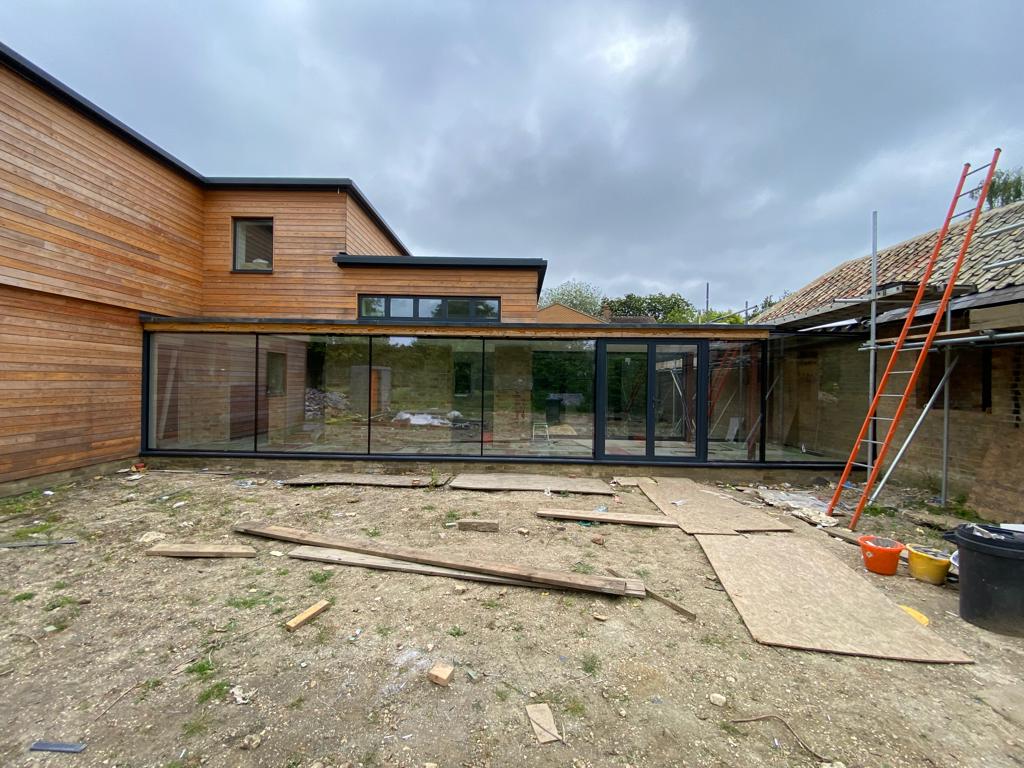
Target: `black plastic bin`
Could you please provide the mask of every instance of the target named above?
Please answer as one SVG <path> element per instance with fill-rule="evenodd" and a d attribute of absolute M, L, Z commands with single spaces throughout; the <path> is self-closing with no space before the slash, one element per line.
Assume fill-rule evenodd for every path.
<path fill-rule="evenodd" d="M 995 632 L 1024 638 L 1024 533 L 987 525 L 966 524 L 944 534 L 945 539 L 957 544 L 959 551 L 959 614 L 965 621 Z"/>

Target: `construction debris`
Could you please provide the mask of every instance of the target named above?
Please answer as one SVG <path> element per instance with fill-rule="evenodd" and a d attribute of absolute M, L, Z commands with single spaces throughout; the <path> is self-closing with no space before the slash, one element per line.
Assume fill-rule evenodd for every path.
<path fill-rule="evenodd" d="M 330 607 L 330 602 L 326 600 L 320 600 L 290 620 L 285 624 L 285 628 L 289 631 L 294 631 L 307 623 Z"/>
<path fill-rule="evenodd" d="M 451 682 L 454 672 L 454 666 L 445 662 L 438 662 L 428 671 L 428 679 L 432 682 L 440 686 L 447 687 Z"/>
<path fill-rule="evenodd" d="M 322 474 L 309 474 L 286 480 L 281 484 L 288 486 L 346 485 L 403 488 L 408 488 L 442 486 L 449 480 L 450 476 L 434 477 L 427 475 L 399 475 L 377 474 L 347 473 L 326 473 Z"/>
<path fill-rule="evenodd" d="M 810 524 L 825 527 L 837 526 L 838 522 L 836 518 L 827 514 L 828 504 L 807 492 L 780 491 L 762 488 L 742 489 L 743 491 L 754 493 L 763 501 L 771 506 L 782 509 L 789 514 Z"/>
<path fill-rule="evenodd" d="M 344 550 L 371 555 L 522 580 L 550 586 L 618 595 L 642 596 L 638 590 L 623 579 L 561 572 L 489 561 L 473 561 L 444 556 L 430 551 L 390 545 L 369 540 L 365 541 L 311 533 L 298 529 L 270 524 L 239 522 L 232 528 L 236 532 L 297 543 Z"/>
<path fill-rule="evenodd" d="M 537 740 L 541 744 L 553 742 L 564 742 L 557 729 L 550 707 L 546 704 L 532 704 L 526 706 L 526 711 Z"/>
<path fill-rule="evenodd" d="M 201 544 L 180 543 L 176 544 L 164 544 L 158 545 L 146 551 L 145 555 L 154 556 L 189 558 L 245 558 L 256 557 L 257 553 L 256 549 L 250 546 L 225 544 Z"/>
<path fill-rule="evenodd" d="M 697 620 L 697 615 L 674 601 L 658 593 L 653 591 L 645 585 L 645 590 L 646 596 L 670 608 L 691 621 Z M 607 568 L 608 573 L 622 578 L 621 574 L 611 568 Z"/>
<path fill-rule="evenodd" d="M 86 747 L 86 743 L 73 743 L 44 741 L 40 740 L 32 743 L 29 747 L 30 751 L 39 751 L 63 753 L 80 753 L 84 751 Z"/>
<path fill-rule="evenodd" d="M 0 548 L 6 548 L 10 549 L 17 548 L 44 547 L 49 546 L 78 544 L 77 540 L 71 539 L 61 539 L 59 540 L 25 541 L 18 541 L 0 542 Z"/>
<path fill-rule="evenodd" d="M 497 532 L 499 529 L 499 523 L 495 520 L 471 519 L 462 519 L 457 521 L 457 528 L 460 530 L 484 532 Z"/>

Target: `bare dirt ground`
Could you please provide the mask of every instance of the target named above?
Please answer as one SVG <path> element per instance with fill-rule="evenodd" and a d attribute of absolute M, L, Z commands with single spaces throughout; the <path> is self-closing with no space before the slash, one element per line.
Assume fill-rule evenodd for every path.
<path fill-rule="evenodd" d="M 956 589 L 929 586 L 906 577 L 868 577 L 895 602 L 912 606 L 930 617 L 933 630 L 977 659 L 973 666 L 924 665 L 771 648 L 753 642 L 694 539 L 679 531 L 541 521 L 532 512 L 543 505 L 589 510 L 607 500 L 575 495 L 551 500 L 538 493 L 479 493 L 440 489 L 286 488 L 269 475 L 209 476 L 149 473 L 136 482 L 116 473 L 0 502 L 0 540 L 74 537 L 77 545 L 0 550 L 0 765 L 11 766 L 449 766 L 819 766 L 778 721 L 733 725 L 733 719 L 769 714 L 781 715 L 819 754 L 849 766 L 1024 766 L 1024 731 L 983 701 L 985 690 L 1023 685 L 1024 642 L 986 632 L 958 619 Z M 230 534 L 232 522 L 257 519 L 474 557 L 600 574 L 610 567 L 636 576 L 699 614 L 693 623 L 653 601 L 488 585 L 415 575 L 326 566 L 275 555 L 290 545 Z M 176 560 L 143 556 L 159 533 L 170 541 L 251 543 L 260 551 L 256 559 Z M 863 530 L 934 543 L 936 535 L 884 510 L 864 519 Z M 540 701 L 550 704 L 566 743 L 537 745 L 523 707 Z M 859 550 L 794 519 L 795 536 L 812 537 L 861 572 Z M 335 602 L 330 610 L 292 634 L 280 624 L 322 597 Z M 87 742 L 80 756 L 27 752 L 34 739 Z M 500 519 L 500 533 L 464 532 L 444 527 L 444 522 L 471 516 Z M 656 509 L 638 490 L 622 489 L 612 511 L 655 513 Z M 428 682 L 425 672 L 438 659 L 455 664 L 454 682 L 446 689 Z M 724 707 L 710 703 L 711 694 L 725 696 Z M 251 703 L 236 704 L 233 688 Z"/>

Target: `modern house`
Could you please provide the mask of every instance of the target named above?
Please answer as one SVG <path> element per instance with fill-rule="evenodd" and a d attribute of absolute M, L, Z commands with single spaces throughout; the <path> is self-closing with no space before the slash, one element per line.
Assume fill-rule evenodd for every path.
<path fill-rule="evenodd" d="M 838 468 L 853 433 L 839 400 L 847 395 L 862 408 L 866 363 L 843 334 L 795 332 L 781 326 L 606 323 L 536 309 L 547 262 L 531 258 L 438 258 L 414 256 L 349 179 L 210 178 L 194 170 L 9 49 L 0 47 L 0 483 L 143 455 L 474 460 L 524 462 Z"/>
<path fill-rule="evenodd" d="M 949 376 L 948 430 L 944 430 L 943 397 L 938 396 L 893 476 L 939 488 L 943 465 L 943 444 L 947 447 L 950 490 L 987 517 L 997 520 L 1022 520 L 1020 479 L 1024 474 L 1024 430 L 1022 424 L 1024 377 L 1024 203 L 1015 203 L 983 212 L 957 281 L 949 313 L 949 330 L 939 333 L 924 375 L 902 421 L 899 436 L 901 441 L 920 417 L 951 362 L 954 366 Z M 774 305 L 755 321 L 798 333 L 814 333 L 814 328 L 850 332 L 852 341 L 833 345 L 831 354 L 841 356 L 846 366 L 868 354 L 861 350 L 870 314 L 870 255 L 847 261 Z M 938 233 L 929 232 L 878 252 L 878 304 L 879 373 L 889 358 L 885 341 L 897 336 Z M 963 220 L 950 229 L 925 297 L 941 295 L 967 223 Z M 853 442 L 848 436 L 859 427 L 867 406 L 850 409 L 831 442 L 833 450 L 850 451 Z M 935 315 L 937 300 L 924 303 L 915 316 L 926 323 Z M 869 379 L 866 371 L 850 384 L 866 393 Z M 896 405 L 888 401 L 879 413 L 885 417 Z M 827 453 L 831 448 L 819 443 L 820 450 Z"/>

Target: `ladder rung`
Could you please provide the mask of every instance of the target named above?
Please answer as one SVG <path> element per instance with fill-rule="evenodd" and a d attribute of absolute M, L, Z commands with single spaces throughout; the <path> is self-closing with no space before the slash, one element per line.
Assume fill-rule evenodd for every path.
<path fill-rule="evenodd" d="M 869 443 L 878 445 L 882 445 L 885 444 L 884 441 L 873 440 L 869 439 L 862 439 L 861 443 Z"/>
<path fill-rule="evenodd" d="M 899 370 L 889 371 L 889 375 L 898 374 L 909 374 L 914 372 L 914 369 L 910 369 L 906 370 Z"/>
<path fill-rule="evenodd" d="M 880 396 L 885 397 L 901 397 L 905 396 L 903 394 L 893 393 L 881 393 Z"/>
<path fill-rule="evenodd" d="M 851 467 L 852 466 L 856 466 L 864 468 L 871 468 L 871 465 L 865 464 L 867 463 L 857 462 L 850 462 Z"/>
<path fill-rule="evenodd" d="M 891 417 L 887 417 L 879 416 L 875 415 L 870 418 L 880 420 L 892 421 L 895 420 Z"/>
<path fill-rule="evenodd" d="M 950 220 L 955 219 L 975 212 L 976 208 L 972 208 L 955 214 L 950 217 Z"/>
<path fill-rule="evenodd" d="M 909 326 L 909 329 L 915 329 L 928 328 L 932 327 L 933 323 L 929 322 L 929 323 L 916 324 Z"/>
<path fill-rule="evenodd" d="M 988 168 L 993 164 L 991 162 L 989 163 L 974 169 L 965 175 L 965 179 L 966 178 L 972 175 Z"/>
<path fill-rule="evenodd" d="M 982 184 L 974 188 L 961 193 L 958 197 L 962 197 L 978 192 L 982 190 L 985 184 Z"/>

